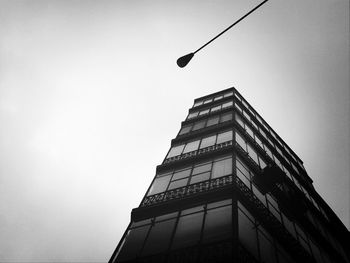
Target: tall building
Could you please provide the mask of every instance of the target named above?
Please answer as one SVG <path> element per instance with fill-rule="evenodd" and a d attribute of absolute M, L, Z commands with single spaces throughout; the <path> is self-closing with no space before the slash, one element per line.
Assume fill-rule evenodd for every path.
<path fill-rule="evenodd" d="M 301 160 L 250 105 L 235 88 L 231 88 L 196 99 L 176 138 L 172 140 L 171 147 L 164 160 L 156 169 L 156 174 L 139 207 L 132 210 L 130 223 L 109 262 L 209 262 L 254 262 L 277 263 L 307 262 L 316 263 L 349 263 L 349 232 L 335 214 L 315 190 Z"/>

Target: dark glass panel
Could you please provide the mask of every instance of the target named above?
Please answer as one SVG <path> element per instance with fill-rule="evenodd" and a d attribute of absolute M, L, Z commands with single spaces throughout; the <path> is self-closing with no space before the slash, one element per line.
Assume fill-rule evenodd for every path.
<path fill-rule="evenodd" d="M 198 243 L 200 239 L 200 234 L 202 226 L 204 212 L 198 212 L 200 213 L 196 213 L 187 215 L 180 217 L 177 226 L 174 238 L 173 240 L 172 249 L 176 249 L 189 246 L 194 245 Z"/>
<path fill-rule="evenodd" d="M 212 108 L 211 107 L 211 112 L 213 112 L 217 111 L 221 109 L 221 105 L 217 106 L 216 106 Z"/>
<path fill-rule="evenodd" d="M 179 133 L 179 135 L 185 134 L 189 132 L 191 129 L 192 125 L 190 125 L 186 126 L 182 127 L 182 128 Z"/>
<path fill-rule="evenodd" d="M 231 107 L 233 105 L 233 101 L 228 101 L 230 102 L 227 102 L 223 104 L 222 105 L 223 110 L 224 108 Z"/>
<path fill-rule="evenodd" d="M 225 200 L 209 203 L 207 205 L 207 209 L 210 209 L 222 206 L 231 205 L 232 203 L 232 199 L 225 199 Z"/>
<path fill-rule="evenodd" d="M 167 219 L 176 218 L 178 216 L 179 212 L 177 212 L 179 211 L 167 214 L 162 215 L 155 218 L 156 223 L 157 222 L 162 221 Z"/>
<path fill-rule="evenodd" d="M 132 259 L 136 258 L 139 254 L 142 248 L 145 239 L 147 234 L 150 227 L 150 225 L 140 227 L 129 230 L 121 249 L 117 256 L 118 262 L 123 262 L 123 261 Z"/>
<path fill-rule="evenodd" d="M 215 116 L 210 118 L 209 118 L 206 125 L 207 127 L 218 124 L 219 120 L 219 116 Z"/>
<path fill-rule="evenodd" d="M 274 263 L 276 262 L 276 258 L 275 249 L 273 245 L 272 240 L 268 238 L 264 235 L 262 231 L 258 231 L 259 244 L 260 252 L 261 259 L 263 262 Z"/>
<path fill-rule="evenodd" d="M 235 119 L 241 126 L 242 127 L 244 128 L 244 123 L 242 119 L 239 114 L 236 113 L 235 115 Z"/>
<path fill-rule="evenodd" d="M 168 249 L 168 247 L 170 243 L 171 236 L 174 228 L 176 219 L 173 219 L 169 220 L 155 223 L 152 227 L 149 235 L 146 241 L 144 248 L 142 252 L 142 255 L 146 255 L 157 254 L 163 252 Z"/>
<path fill-rule="evenodd" d="M 198 130 L 204 128 L 205 124 L 205 119 L 204 121 L 200 121 L 195 123 L 193 127 L 192 131 Z"/>
<path fill-rule="evenodd" d="M 248 148 L 248 152 L 249 156 L 253 159 L 256 164 L 259 164 L 258 159 L 257 153 L 255 151 L 249 144 L 247 144 Z"/>
<path fill-rule="evenodd" d="M 232 119 L 232 112 L 230 112 L 228 113 L 222 114 L 221 116 L 220 123 L 226 122 L 227 121 L 231 121 Z"/>
<path fill-rule="evenodd" d="M 207 113 L 209 113 L 209 109 L 204 110 L 200 111 L 199 115 L 209 114 Z"/>
<path fill-rule="evenodd" d="M 255 226 L 254 225 L 252 221 L 248 219 L 248 217 L 240 210 L 238 211 L 239 239 L 242 244 L 254 257 L 258 259 L 258 258 L 257 235 Z"/>
<path fill-rule="evenodd" d="M 232 205 L 228 206 L 225 206 L 214 209 L 208 210 L 206 214 L 204 229 L 203 238 L 203 242 L 207 243 L 220 240 L 226 239 L 232 237 Z"/>

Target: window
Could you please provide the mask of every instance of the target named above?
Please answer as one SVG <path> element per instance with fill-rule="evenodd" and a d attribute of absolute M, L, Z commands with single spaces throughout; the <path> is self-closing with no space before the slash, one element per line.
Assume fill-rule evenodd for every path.
<path fill-rule="evenodd" d="M 184 178 L 186 179 L 175 180 L 177 181 L 172 181 L 169 185 L 168 190 L 170 190 L 181 187 L 186 186 L 188 181 L 188 178 Z"/>
<path fill-rule="evenodd" d="M 224 94 L 224 96 L 225 98 L 233 95 L 233 92 L 231 91 Z"/>
<path fill-rule="evenodd" d="M 175 146 L 174 145 L 171 149 L 168 154 L 166 158 L 168 158 L 179 155 L 182 153 L 182 149 L 183 150 L 185 145 L 183 144 L 181 145 Z"/>
<path fill-rule="evenodd" d="M 198 116 L 198 112 L 193 112 L 189 114 L 187 118 L 188 119 L 194 118 Z"/>
<path fill-rule="evenodd" d="M 185 134 L 189 132 L 190 132 L 192 125 L 190 125 L 182 127 L 179 133 L 179 135 Z"/>
<path fill-rule="evenodd" d="M 212 98 L 211 98 L 204 100 L 204 103 L 202 104 L 206 104 L 211 102 L 212 100 Z"/>
<path fill-rule="evenodd" d="M 171 174 L 168 174 L 168 175 L 161 177 L 156 178 L 153 183 L 147 195 L 147 196 L 157 194 L 166 191 L 166 189 L 170 180 L 171 176 Z"/>
<path fill-rule="evenodd" d="M 213 164 L 212 174 L 212 178 L 216 178 L 232 174 L 232 157 L 229 157 L 229 158 L 221 160 L 215 161 Z"/>
<path fill-rule="evenodd" d="M 197 141 L 194 141 L 187 143 L 184 149 L 183 154 L 193 151 L 197 150 L 199 146 L 200 140 L 195 140 Z"/>
<path fill-rule="evenodd" d="M 209 113 L 209 109 L 204 110 L 200 111 L 199 116 L 204 115 Z"/>
<path fill-rule="evenodd" d="M 204 128 L 205 124 L 205 119 L 204 121 L 200 121 L 195 123 L 193 127 L 193 130 L 192 131 L 198 130 Z"/>
<path fill-rule="evenodd" d="M 175 171 L 173 175 L 172 180 L 176 180 L 184 178 L 190 176 L 191 170 L 191 168 L 187 168 L 187 169 L 176 171 Z"/>
<path fill-rule="evenodd" d="M 221 109 L 221 105 L 211 108 L 211 112 L 213 112 L 217 111 Z"/>
<path fill-rule="evenodd" d="M 195 103 L 193 107 L 196 107 L 203 104 L 203 101 L 199 101 L 195 102 Z"/>
<path fill-rule="evenodd" d="M 254 220 L 250 213 L 245 209 L 244 208 L 245 214 L 242 210 L 242 205 L 238 201 L 239 206 L 238 215 L 238 221 L 239 239 L 242 244 L 251 254 L 255 256 L 256 259 L 258 259 L 258 251 L 257 238 L 256 227 L 254 223 L 250 218 Z"/>
<path fill-rule="evenodd" d="M 218 124 L 219 120 L 219 116 L 215 116 L 210 118 L 209 118 L 207 122 L 207 126 L 206 124 L 207 127 Z"/>
<path fill-rule="evenodd" d="M 276 262 L 275 249 L 273 245 L 271 236 L 269 235 L 263 227 L 259 226 L 258 236 L 259 242 L 260 253 L 261 259 L 264 262 L 274 263 Z"/>
<path fill-rule="evenodd" d="M 230 102 L 227 102 L 223 104 L 222 105 L 223 110 L 224 108 L 231 107 L 233 105 L 233 101 L 228 101 Z"/>
<path fill-rule="evenodd" d="M 205 148 L 210 146 L 215 145 L 216 139 L 216 135 L 212 135 L 214 136 L 210 136 L 202 139 L 200 147 L 200 149 Z"/>
<path fill-rule="evenodd" d="M 208 210 L 207 210 L 204 227 L 203 238 L 204 243 L 217 241 L 232 237 L 232 208 L 231 204 L 228 205 L 224 206 Z M 211 206 L 208 204 L 208 208 Z"/>
<path fill-rule="evenodd" d="M 232 130 L 222 133 L 219 133 L 218 135 L 217 142 L 215 143 L 219 144 L 227 141 L 231 141 L 232 140 L 232 136 L 233 134 Z"/>
<path fill-rule="evenodd" d="M 200 234 L 202 226 L 204 213 L 203 211 L 203 207 L 197 207 L 199 211 L 194 213 L 188 214 L 194 209 L 183 210 L 179 219 L 173 241 L 172 249 L 176 249 L 189 246 L 194 245 L 198 243 L 200 239 Z"/>
<path fill-rule="evenodd" d="M 135 258 L 139 255 L 150 227 L 150 225 L 146 225 L 141 227 L 140 227 L 129 230 L 125 238 L 125 240 L 123 244 L 117 257 L 119 261 L 129 260 Z"/>
<path fill-rule="evenodd" d="M 168 249 L 170 243 L 171 235 L 173 231 L 175 224 L 176 219 L 165 220 L 167 221 L 156 222 L 152 227 L 148 237 L 146 243 L 142 252 L 142 256 L 147 255 L 149 255 L 159 253 Z"/>
<path fill-rule="evenodd" d="M 215 101 L 219 100 L 223 98 L 223 95 L 219 95 L 215 97 L 214 100 Z"/>
<path fill-rule="evenodd" d="M 231 121 L 232 119 L 232 113 L 230 112 L 231 113 L 226 113 L 221 115 L 220 123 L 226 122 L 227 121 Z"/>

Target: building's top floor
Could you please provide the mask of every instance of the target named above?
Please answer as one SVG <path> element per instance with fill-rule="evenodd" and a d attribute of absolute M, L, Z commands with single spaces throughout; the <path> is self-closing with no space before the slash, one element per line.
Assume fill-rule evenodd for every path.
<path fill-rule="evenodd" d="M 234 105 L 237 108 L 242 112 L 245 117 L 251 120 L 252 124 L 256 126 L 257 124 L 259 127 L 259 131 L 269 140 L 272 145 L 276 145 L 277 150 L 280 151 L 280 149 L 286 151 L 291 158 L 300 165 L 300 167 L 304 170 L 303 162 L 298 156 L 283 140 L 257 112 L 243 97 L 234 87 L 233 87 L 195 99 L 193 107 L 189 111 L 189 113 L 186 119 L 183 123 L 183 125 L 195 121 L 199 118 L 209 115 L 215 114 L 215 113 L 230 107 Z"/>

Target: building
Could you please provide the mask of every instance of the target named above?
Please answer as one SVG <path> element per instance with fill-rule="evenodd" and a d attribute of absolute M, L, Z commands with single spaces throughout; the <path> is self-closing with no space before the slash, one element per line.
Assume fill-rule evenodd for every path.
<path fill-rule="evenodd" d="M 162 164 L 157 166 L 156 174 L 139 207 L 132 210 L 130 223 L 109 262 L 257 262 L 274 263 L 307 262 L 323 263 L 338 262 L 349 262 L 349 232 L 335 214 L 313 188 L 312 181 L 306 172 L 300 159 L 239 93 L 236 89 L 232 88 L 196 99 L 176 138 L 172 140 L 171 147 Z"/>

